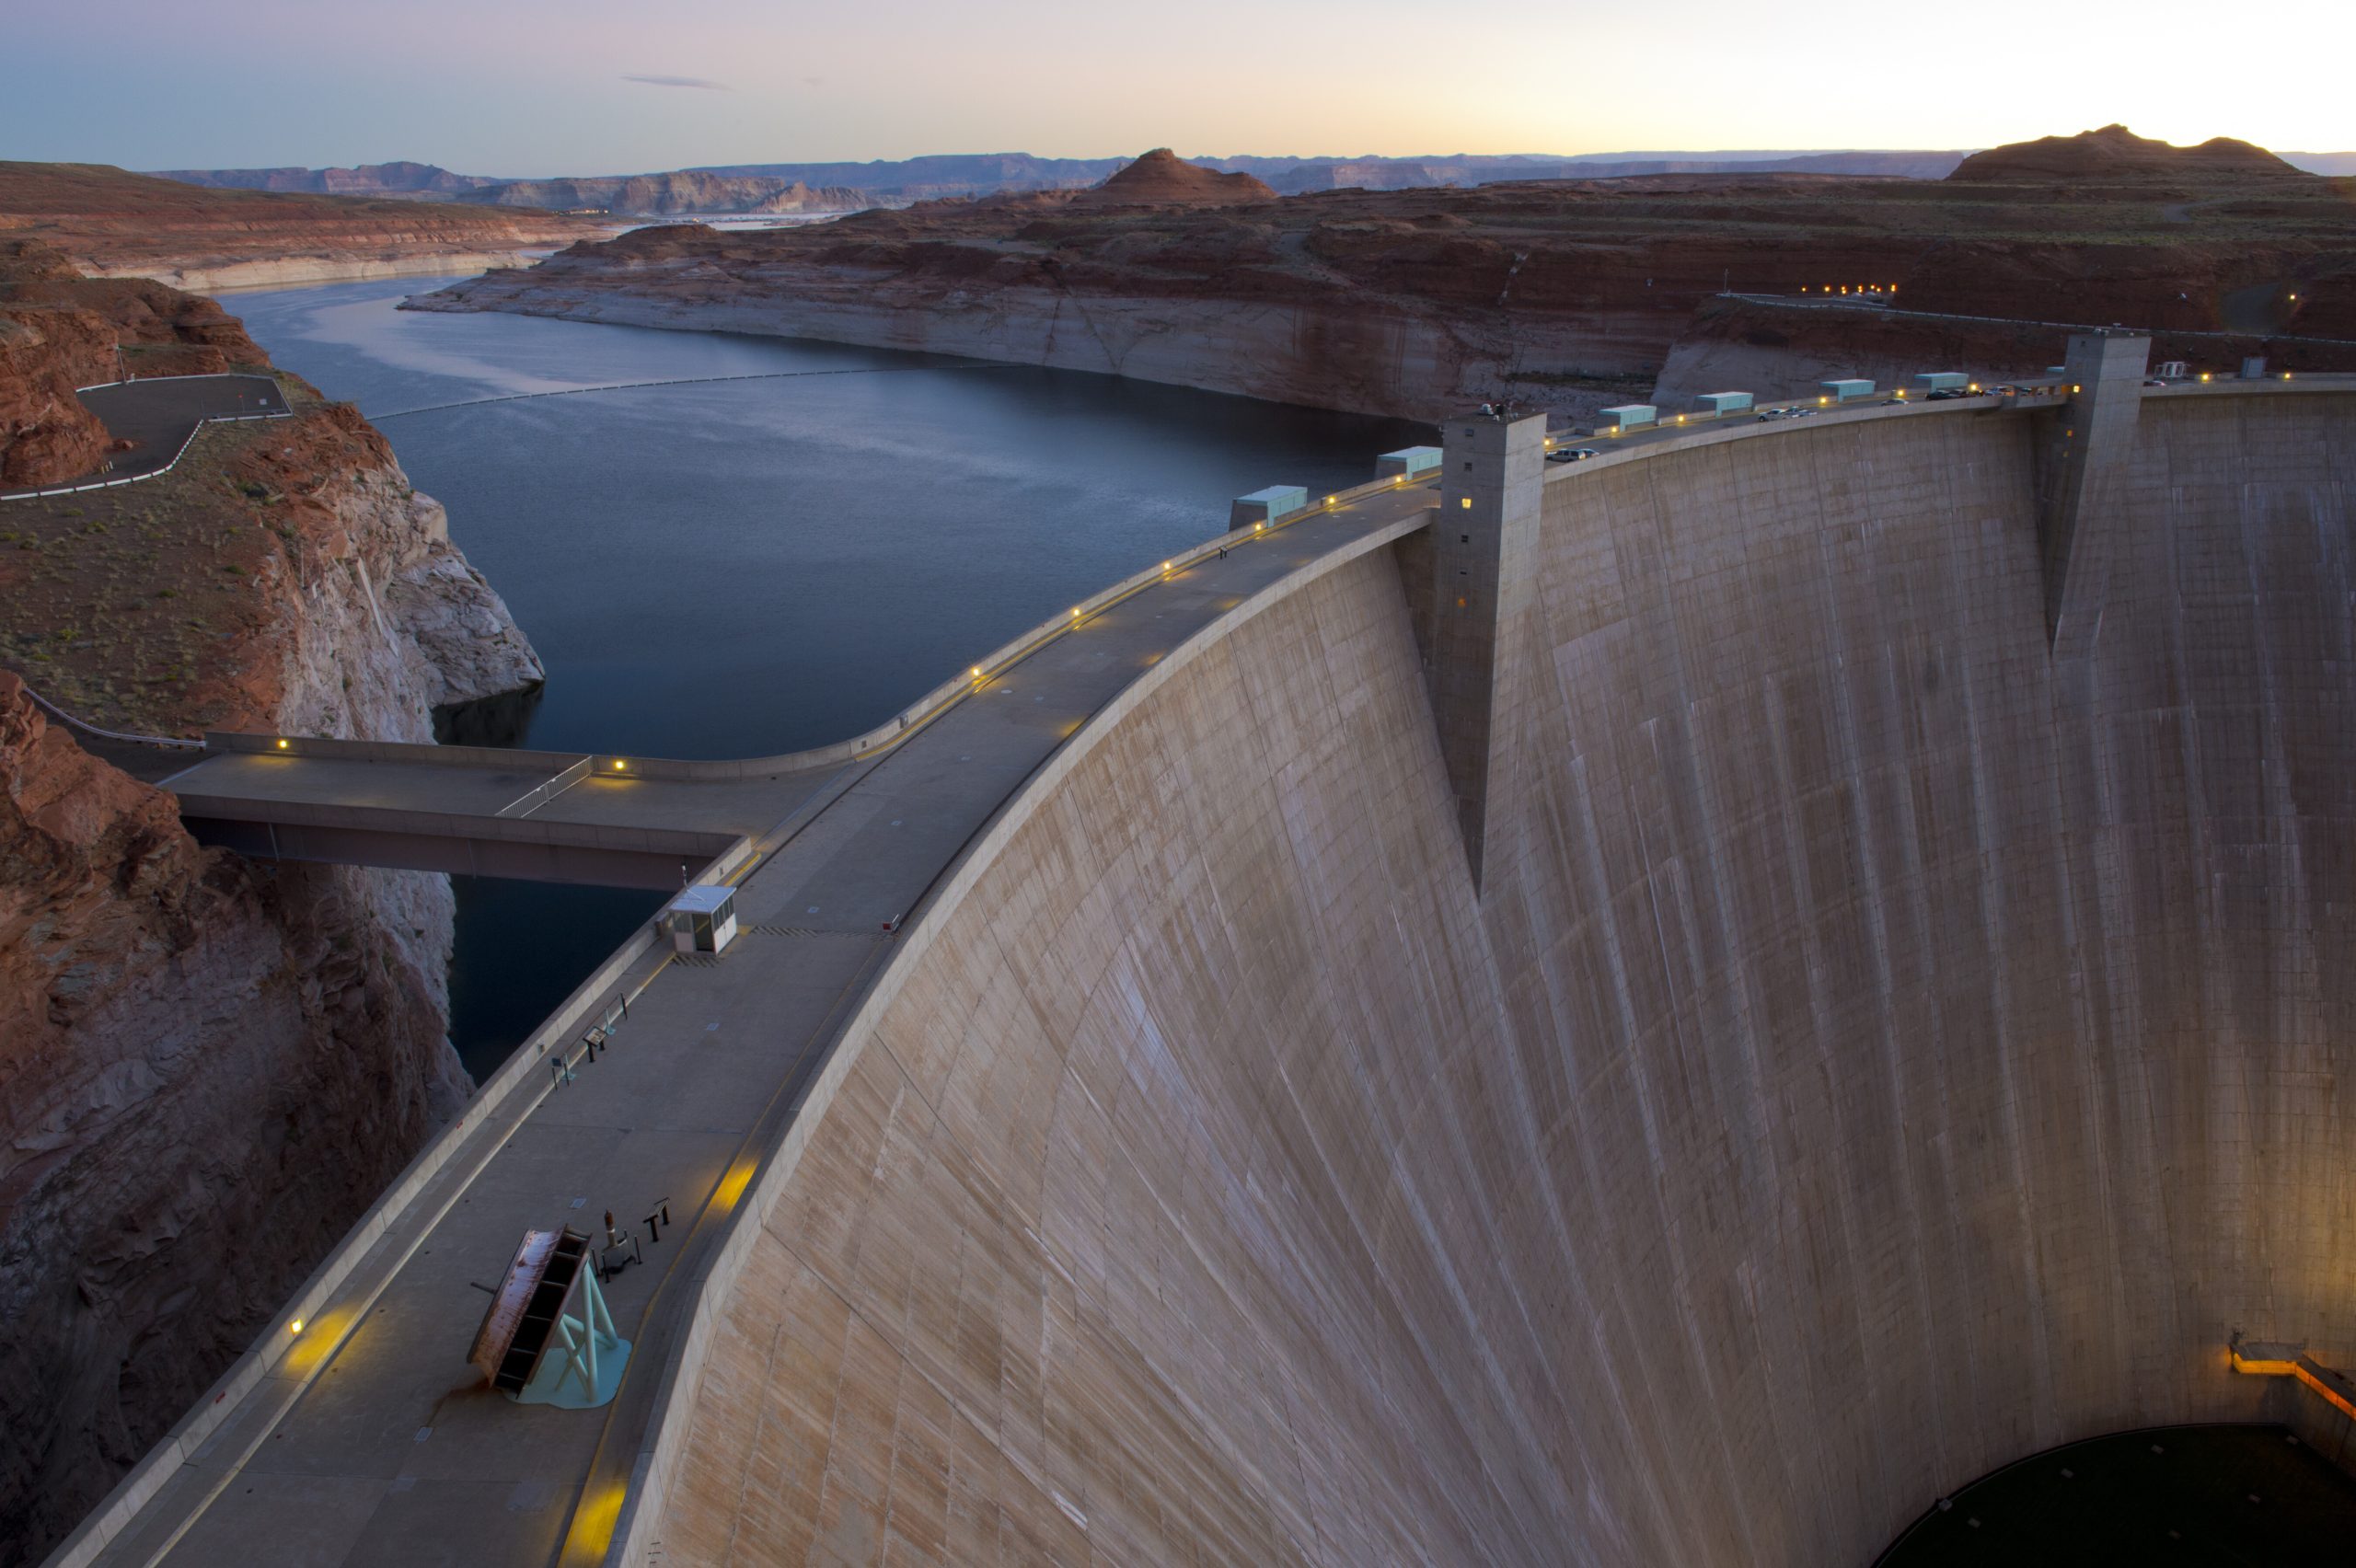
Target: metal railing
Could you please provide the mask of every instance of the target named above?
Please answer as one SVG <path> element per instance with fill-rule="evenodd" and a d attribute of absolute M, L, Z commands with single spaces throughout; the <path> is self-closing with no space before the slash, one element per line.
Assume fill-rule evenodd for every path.
<path fill-rule="evenodd" d="M 50 715 L 71 728 L 105 740 L 176 750 L 204 750 L 204 743 L 199 740 L 156 736 L 114 731 L 92 724 L 69 712 L 41 695 L 27 682 L 24 686 L 25 694 Z"/>

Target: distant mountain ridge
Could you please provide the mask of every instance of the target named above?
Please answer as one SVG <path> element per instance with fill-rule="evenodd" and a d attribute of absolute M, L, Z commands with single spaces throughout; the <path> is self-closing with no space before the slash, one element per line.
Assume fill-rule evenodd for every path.
<path fill-rule="evenodd" d="M 345 167 L 309 168 L 195 169 L 154 171 L 158 177 L 204 188 L 319 194 L 444 198 L 497 182 L 484 177 L 458 174 L 433 165 L 400 161 Z"/>
<path fill-rule="evenodd" d="M 486 185 L 456 197 L 463 203 L 568 212 L 595 212 L 634 216 L 821 213 L 859 211 L 878 204 L 866 191 L 844 185 L 812 186 L 801 180 L 769 176 L 723 176 L 690 170 L 652 175 L 512 181 Z"/>
<path fill-rule="evenodd" d="M 628 208 L 634 216 L 830 210 L 838 191 L 857 192 L 863 205 L 902 205 L 929 199 L 1095 187 L 1127 165 L 1126 158 L 1053 158 L 1020 153 L 923 156 L 901 160 L 835 161 L 705 166 L 664 173 L 573 179 L 502 178 L 457 173 L 433 165 L 403 161 L 328 168 L 190 169 L 159 171 L 163 178 L 211 188 L 471 202 L 555 210 L 583 206 L 622 212 L 612 199 L 557 199 L 556 188 L 628 187 L 651 206 Z M 1969 150 L 1654 151 L 1581 155 L 1438 155 L 1415 156 L 1195 156 L 1183 160 L 1207 169 L 1253 176 L 1280 195 L 1352 188 L 1380 190 L 1431 187 L 1471 187 L 1512 180 L 1623 178 L 1663 174 L 1796 173 L 1935 179 L 1949 176 L 1971 156 Z M 690 189 L 683 177 L 773 180 L 764 194 L 745 197 L 702 187 L 719 205 L 695 208 L 639 181 L 672 181 L 672 193 Z M 2281 154 L 2292 167 L 2323 175 L 2356 175 L 2356 152 Z M 780 198 L 797 184 L 811 190 L 820 205 L 764 208 L 757 202 Z M 487 193 L 504 188 L 514 193 L 503 200 Z"/>
<path fill-rule="evenodd" d="M 1255 177 L 1279 195 L 1347 188 L 1376 190 L 1474 186 L 1509 180 L 1613 178 L 1666 173 L 1802 172 L 1942 179 L 1968 155 L 1958 151 L 1847 151 L 1785 153 L 1551 155 L 1456 155 L 1416 156 L 1195 156 L 1182 160 L 1206 168 Z M 767 176 L 820 184 L 848 184 L 896 202 L 1005 191 L 1095 187 L 1126 165 L 1126 158 L 1051 159 L 1022 154 L 946 155 L 863 163 L 811 163 L 718 166 L 695 172 Z"/>

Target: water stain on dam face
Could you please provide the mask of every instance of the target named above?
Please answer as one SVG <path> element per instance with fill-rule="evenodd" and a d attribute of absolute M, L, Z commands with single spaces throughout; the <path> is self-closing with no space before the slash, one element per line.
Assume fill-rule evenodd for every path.
<path fill-rule="evenodd" d="M 1678 450 L 1548 483 L 1532 593 L 1500 632 L 1486 887 L 1472 890 L 1397 563 L 1377 551 L 1298 584 L 1163 661 L 995 824 L 849 1028 L 762 1206 L 651 1501 L 674 1561 L 719 1562 L 748 1544 L 791 1562 L 852 1513 L 957 1560 L 1795 1565 L 1866 1562 L 1932 1499 L 2027 1452 L 2130 1426 L 2263 1418 L 2272 1391 L 2224 1366 L 2235 1324 L 2350 1359 L 2356 1320 L 2344 1266 L 2356 1114 L 2339 1094 L 2356 1018 L 2356 640 L 2351 398 L 2283 396 L 2163 400 L 2145 408 L 2113 507 L 2100 630 L 2057 662 L 2048 638 L 2030 431 L 2008 413 L 1876 421 Z"/>

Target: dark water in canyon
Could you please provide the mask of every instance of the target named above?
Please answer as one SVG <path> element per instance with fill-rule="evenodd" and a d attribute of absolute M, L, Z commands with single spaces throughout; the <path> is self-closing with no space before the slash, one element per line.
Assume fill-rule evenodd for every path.
<path fill-rule="evenodd" d="M 415 485 L 448 505 L 453 536 L 504 597 L 549 667 L 538 700 L 459 715 L 456 740 L 695 757 L 768 754 L 820 744 L 868 728 L 976 657 L 1097 588 L 1224 527 L 1229 498 L 1276 482 L 1332 489 L 1370 478 L 1375 453 L 1429 438 L 1429 428 L 1082 375 L 746 336 L 685 333 L 504 316 L 398 313 L 394 306 L 434 281 L 399 280 L 225 295 L 279 363 L 378 421 Z M 459 878 L 452 1033 L 470 1070 L 485 1075 L 660 902 L 643 894 Z M 765 378 L 517 398 L 613 384 L 730 376 Z"/>

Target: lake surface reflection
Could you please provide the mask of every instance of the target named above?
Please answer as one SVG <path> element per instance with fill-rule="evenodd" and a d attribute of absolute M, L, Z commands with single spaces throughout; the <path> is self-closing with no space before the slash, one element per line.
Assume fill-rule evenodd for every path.
<path fill-rule="evenodd" d="M 1230 498 L 1276 482 L 1329 490 L 1371 478 L 1375 453 L 1432 438 L 1429 428 L 1084 375 L 782 340 L 664 331 L 507 316 L 401 313 L 394 306 L 435 281 L 397 280 L 225 295 L 277 362 L 377 421 L 416 486 L 448 505 L 454 537 L 504 597 L 549 669 L 538 700 L 457 717 L 472 741 L 697 758 L 766 754 L 826 744 L 874 724 L 965 663 L 1091 592 L 1223 528 Z M 633 893 L 458 879 L 459 927 L 452 978 L 453 1039 L 478 1077 L 489 1072 L 659 901 Z"/>

